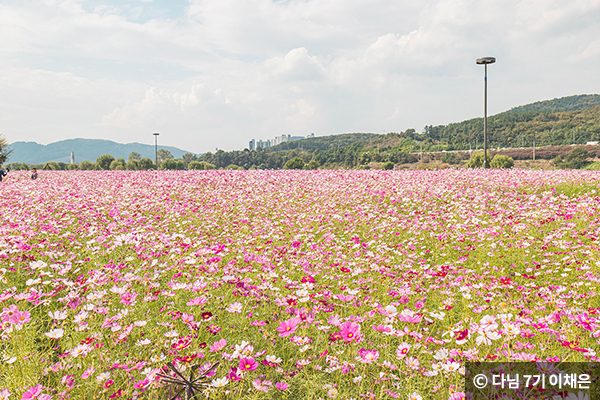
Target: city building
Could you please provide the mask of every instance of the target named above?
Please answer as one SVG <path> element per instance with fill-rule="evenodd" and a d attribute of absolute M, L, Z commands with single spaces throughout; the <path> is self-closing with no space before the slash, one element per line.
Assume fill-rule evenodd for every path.
<path fill-rule="evenodd" d="M 259 148 L 263 148 L 263 149 L 278 145 L 279 144 L 292 141 L 300 140 L 306 138 L 303 136 L 292 136 L 289 134 L 281 134 L 283 135 L 277 136 L 273 139 L 264 141 L 262 140 L 258 140 L 252 139 L 249 143 L 249 150 L 253 151 Z M 307 138 L 315 138 L 314 133 L 312 133 L 307 136 Z"/>

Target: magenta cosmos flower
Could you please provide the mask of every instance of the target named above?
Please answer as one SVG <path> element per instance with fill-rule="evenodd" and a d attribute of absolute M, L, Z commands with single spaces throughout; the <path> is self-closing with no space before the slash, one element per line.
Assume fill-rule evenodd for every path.
<path fill-rule="evenodd" d="M 259 364 L 258 363 L 253 357 L 245 357 L 240 359 L 239 365 L 239 369 L 242 371 L 252 371 L 256 370 Z"/>

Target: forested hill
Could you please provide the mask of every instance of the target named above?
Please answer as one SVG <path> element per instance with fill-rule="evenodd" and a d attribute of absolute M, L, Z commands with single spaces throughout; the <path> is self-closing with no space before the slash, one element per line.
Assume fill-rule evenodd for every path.
<path fill-rule="evenodd" d="M 590 95 L 577 95 L 571 96 L 536 102 L 521 106 L 515 107 L 505 112 L 506 113 L 541 112 L 579 111 L 599 105 L 600 105 L 600 95 L 596 94 Z"/>
<path fill-rule="evenodd" d="M 488 117 L 488 142 L 491 147 L 517 147 L 530 146 L 535 142 L 537 146 L 574 144 L 584 144 L 589 141 L 600 141 L 600 104 L 593 107 L 577 111 L 553 112 L 542 112 L 536 111 L 503 113 Z M 456 123 L 438 126 L 425 126 L 423 140 L 432 143 L 441 143 L 450 149 L 467 149 L 471 146 L 480 147 L 483 140 L 483 118 L 478 118 Z"/>
<path fill-rule="evenodd" d="M 403 132 L 391 132 L 387 134 L 357 133 L 310 138 L 281 144 L 265 150 L 260 149 L 252 152 L 248 150 L 227 152 L 220 150 L 216 153 L 206 153 L 199 157 L 199 161 L 204 161 L 218 168 L 284 168 L 292 159 L 300 157 L 307 163 L 312 160 L 319 165 L 332 168 L 339 167 L 355 168 L 366 165 L 371 161 L 401 163 L 410 162 L 414 158 L 407 153 L 413 151 L 464 150 L 482 148 L 483 138 L 483 117 L 456 123 L 437 126 L 426 126 L 421 134 L 410 128 Z M 535 141 L 536 147 L 552 145 L 584 144 L 590 141 L 600 141 L 600 103 L 600 95 L 580 95 L 540 102 L 514 108 L 508 111 L 488 117 L 488 148 L 500 148 L 531 147 Z"/>

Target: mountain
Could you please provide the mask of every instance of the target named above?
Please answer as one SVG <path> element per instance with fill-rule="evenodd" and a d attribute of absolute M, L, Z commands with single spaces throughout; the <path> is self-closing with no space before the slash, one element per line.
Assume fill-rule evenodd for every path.
<path fill-rule="evenodd" d="M 74 152 L 75 160 L 76 163 L 85 160 L 94 161 L 100 156 L 104 154 L 109 154 L 117 158 L 122 158 L 127 159 L 130 153 L 135 152 L 139 153 L 142 157 L 155 158 L 155 147 L 152 145 L 137 143 L 122 144 L 107 140 L 93 139 L 84 139 L 80 138 L 60 141 L 44 145 L 33 142 L 14 142 L 9 146 L 13 151 L 9 158 L 9 162 L 17 162 L 29 164 L 34 164 L 43 163 L 50 161 L 69 163 L 71 152 Z M 164 149 L 170 151 L 175 158 L 179 158 L 184 154 L 189 152 L 170 146 L 159 146 L 158 149 Z"/>

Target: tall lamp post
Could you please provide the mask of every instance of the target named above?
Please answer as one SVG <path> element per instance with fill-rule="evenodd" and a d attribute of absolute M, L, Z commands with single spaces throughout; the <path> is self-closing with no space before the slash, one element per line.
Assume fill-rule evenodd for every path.
<path fill-rule="evenodd" d="M 476 64 L 480 65 L 484 65 L 485 70 L 484 75 L 484 169 L 489 167 L 487 160 L 487 65 L 490 64 L 495 63 L 496 59 L 493 57 L 484 57 L 476 60 Z"/>
<path fill-rule="evenodd" d="M 157 138 L 159 134 L 158 132 L 153 133 L 153 134 L 155 138 L 155 160 L 157 171 L 158 169 L 158 165 L 157 148 Z"/>

